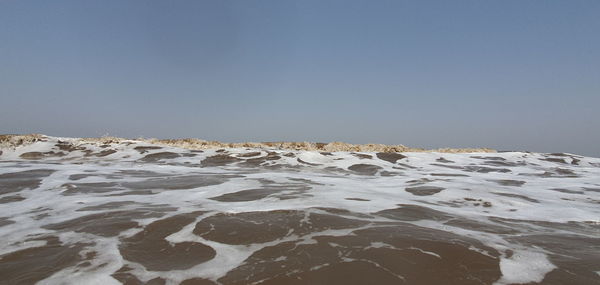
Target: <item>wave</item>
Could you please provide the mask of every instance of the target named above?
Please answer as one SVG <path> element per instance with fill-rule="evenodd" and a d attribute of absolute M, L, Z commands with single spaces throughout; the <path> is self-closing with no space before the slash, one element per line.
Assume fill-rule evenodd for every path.
<path fill-rule="evenodd" d="M 598 247 L 600 226 L 600 159 L 563 153 L 489 152 L 446 153 L 442 152 L 327 151 L 324 145 L 314 150 L 295 149 L 293 145 L 261 144 L 256 147 L 204 142 L 200 140 L 149 140 L 60 138 L 40 135 L 0 136 L 0 275 L 7 284 L 285 284 L 370 284 L 468 284 L 600 284 Z"/>

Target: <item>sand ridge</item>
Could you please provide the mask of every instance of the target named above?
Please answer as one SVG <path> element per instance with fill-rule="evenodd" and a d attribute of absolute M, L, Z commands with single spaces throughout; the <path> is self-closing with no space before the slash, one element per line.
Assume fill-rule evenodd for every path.
<path fill-rule="evenodd" d="M 211 149 L 232 148 L 246 148 L 267 149 L 290 150 L 320 151 L 327 152 L 384 152 L 388 153 L 393 152 L 430 152 L 453 153 L 464 153 L 479 152 L 494 153 L 497 151 L 489 148 L 449 148 L 429 149 L 409 147 L 402 145 L 391 145 L 368 143 L 370 144 L 353 144 L 341 142 L 317 143 L 319 142 L 247 142 L 231 143 L 215 141 L 209 141 L 195 138 L 173 139 L 164 139 L 144 138 L 130 139 L 106 136 L 97 138 L 87 138 L 65 139 L 65 143 L 75 146 L 88 143 L 101 145 L 114 143 L 143 142 L 158 145 L 176 147 L 194 150 Z M 0 135 L 0 148 L 12 148 L 37 142 L 47 140 L 47 136 L 39 134 L 15 135 L 6 134 L 8 135 Z"/>

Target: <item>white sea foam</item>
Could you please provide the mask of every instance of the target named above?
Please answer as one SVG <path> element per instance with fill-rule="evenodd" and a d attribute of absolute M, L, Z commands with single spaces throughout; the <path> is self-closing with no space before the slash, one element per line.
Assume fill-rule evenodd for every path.
<path fill-rule="evenodd" d="M 47 154 L 42 160 L 25 160 L 20 157 L 27 152 L 61 152 L 56 146 L 57 137 L 46 141 L 4 150 L 0 156 L 0 175 L 38 169 L 46 169 L 55 171 L 41 179 L 39 186 L 12 193 L 1 193 L 0 199 L 17 195 L 23 200 L 0 204 L 0 217 L 15 222 L 0 227 L 0 255 L 46 244 L 33 238 L 53 233 L 46 226 L 106 211 L 107 209 L 80 211 L 84 207 L 92 207 L 113 202 L 132 201 L 110 210 L 128 211 L 145 205 L 155 207 L 175 207 L 177 211 L 166 211 L 162 217 L 134 218 L 142 226 L 173 215 L 201 210 L 207 212 L 195 221 L 220 213 L 236 213 L 278 210 L 305 210 L 318 212 L 317 208 L 347 209 L 355 213 L 373 213 L 406 204 L 420 206 L 484 224 L 502 226 L 494 219 L 564 223 L 599 223 L 600 213 L 600 183 L 600 159 L 580 156 L 555 156 L 543 154 L 515 152 L 499 153 L 402 153 L 407 157 L 396 163 L 378 159 L 375 153 L 366 153 L 374 159 L 363 159 L 349 152 L 334 152 L 330 156 L 310 151 L 284 151 L 295 155 L 288 158 L 279 152 L 280 158 L 266 161 L 259 170 L 238 165 L 245 159 L 224 165 L 200 167 L 202 160 L 221 153 L 214 149 L 191 155 L 189 150 L 167 147 L 140 152 L 133 147 L 152 145 L 137 142 L 113 144 L 106 148 L 93 144 L 83 145 L 84 149 L 69 151 L 60 156 Z M 230 245 L 205 239 L 193 233 L 194 222 L 165 238 L 173 244 L 189 241 L 198 242 L 212 247 L 216 252 L 215 258 L 186 270 L 159 272 L 149 271 L 134 262 L 124 260 L 119 253 L 119 239 L 131 236 L 140 231 L 142 227 L 124 231 L 115 237 L 99 237 L 90 233 L 68 232 L 58 234 L 62 242 L 69 244 L 94 241 L 95 245 L 88 249 L 101 253 L 92 261 L 92 270 L 79 270 L 75 267 L 69 267 L 55 273 L 39 284 L 57 284 L 67 280 L 82 284 L 111 284 L 117 281 L 110 275 L 124 265 L 128 265 L 140 280 L 145 281 L 161 276 L 171 285 L 194 276 L 216 280 L 241 264 L 257 250 L 286 241 L 295 241 L 298 245 L 315 243 L 313 237 L 322 235 L 337 236 L 350 235 L 354 229 L 320 231 L 300 237 L 292 235 L 268 243 L 245 245 Z M 509 242 L 502 235 L 454 226 L 431 220 L 406 221 L 425 228 L 440 229 L 478 240 L 500 252 L 513 251 L 512 257 L 500 257 L 501 278 L 495 284 L 540 282 L 546 274 L 557 267 L 549 261 L 546 251 Z M 143 182 L 155 177 L 179 177 L 186 175 L 240 175 L 225 179 L 219 184 L 166 191 L 154 188 L 154 195 L 134 194 L 111 196 L 101 192 L 76 192 L 66 196 L 67 184 L 88 183 L 117 183 L 110 194 L 125 194 L 133 190 L 122 183 Z M 211 198 L 244 190 L 285 185 L 278 194 L 288 194 L 294 197 L 286 200 L 273 195 L 245 201 L 219 201 Z M 440 192 L 428 195 L 416 195 L 404 189 L 423 185 L 443 188 Z M 163 159 L 158 163 L 146 163 L 142 161 L 148 154 L 171 152 L 182 156 Z M 376 166 L 375 173 L 367 174 L 354 171 L 350 167 L 361 164 Z M 297 194 L 289 184 L 310 185 L 310 190 Z M 253 151 L 239 148 L 226 150 L 231 157 Z M 389 220 L 382 217 L 360 218 L 371 222 Z M 418 248 L 410 248 L 440 258 L 438 254 Z M 96 156 L 107 148 L 115 151 L 105 156 Z M 261 154 L 250 158 L 268 157 L 267 151 L 261 150 Z M 388 247 L 382 243 L 373 243 L 370 247 Z M 548 160 L 548 158 L 564 159 L 564 163 Z M 542 226 L 527 224 L 533 230 Z M 146 171 L 151 177 L 146 177 L 139 171 Z M 439 162 L 440 157 L 453 162 Z M 83 176 L 74 181 L 73 175 Z"/>
<path fill-rule="evenodd" d="M 556 268 L 547 258 L 545 254 L 537 252 L 533 252 L 525 250 L 521 250 L 516 252 L 509 258 L 501 258 L 500 267 L 503 275 L 501 279 L 496 282 L 495 285 L 514 284 L 520 284 L 534 282 L 541 282 L 546 274 Z"/>

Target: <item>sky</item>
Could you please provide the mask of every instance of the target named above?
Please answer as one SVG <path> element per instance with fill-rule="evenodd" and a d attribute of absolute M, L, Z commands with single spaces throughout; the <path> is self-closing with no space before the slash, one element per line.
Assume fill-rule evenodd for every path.
<path fill-rule="evenodd" d="M 576 153 L 600 158 L 600 1 L 381 1 L 331 0 L 167 1 L 78 0 L 62 1 L 0 0 L 0 133 L 34 133 L 70 137 L 94 137 L 106 135 L 135 138 L 176 138 L 191 137 L 232 142 L 249 141 L 298 141 L 402 144 L 415 147 L 489 147 L 501 150 Z"/>

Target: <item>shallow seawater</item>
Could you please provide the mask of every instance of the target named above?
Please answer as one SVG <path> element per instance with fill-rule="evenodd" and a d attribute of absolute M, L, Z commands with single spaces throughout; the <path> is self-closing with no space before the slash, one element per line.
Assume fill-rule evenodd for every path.
<path fill-rule="evenodd" d="M 135 142 L 102 145 L 92 144 L 71 145 L 69 139 L 49 138 L 45 141 L 10 149 L 2 149 L 0 156 L 0 284 L 416 284 L 600 284 L 600 159 L 574 155 L 512 152 L 500 153 L 406 153 L 402 154 L 292 151 L 286 150 L 229 149 L 194 151 Z"/>

